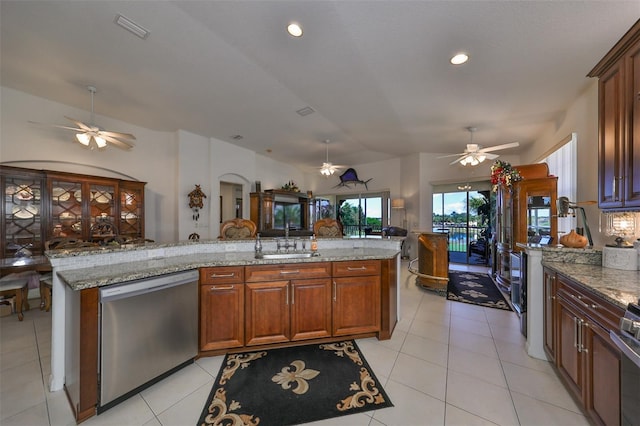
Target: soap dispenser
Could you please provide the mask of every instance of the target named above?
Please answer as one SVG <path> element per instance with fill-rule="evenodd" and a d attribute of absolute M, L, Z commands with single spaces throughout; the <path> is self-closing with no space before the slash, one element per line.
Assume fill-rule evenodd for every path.
<path fill-rule="evenodd" d="M 262 244 L 261 242 L 260 235 L 259 232 L 256 236 L 255 247 L 255 252 L 258 253 L 262 252 Z"/>
<path fill-rule="evenodd" d="M 315 253 L 317 250 L 318 246 L 316 236 L 314 233 L 312 237 L 311 236 L 310 248 L 313 253 Z"/>

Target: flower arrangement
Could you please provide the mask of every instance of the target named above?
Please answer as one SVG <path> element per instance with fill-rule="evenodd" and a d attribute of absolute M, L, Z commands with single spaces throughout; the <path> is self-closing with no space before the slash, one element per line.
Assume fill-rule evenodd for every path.
<path fill-rule="evenodd" d="M 510 187 L 516 182 L 522 180 L 522 177 L 517 169 L 513 168 L 510 163 L 500 160 L 496 160 L 494 164 L 491 167 L 491 178 L 492 188 L 495 193 L 500 185 Z"/>
<path fill-rule="evenodd" d="M 300 192 L 300 190 L 297 185 L 293 180 L 291 180 L 285 184 L 280 188 L 287 191 L 297 192 Z"/>

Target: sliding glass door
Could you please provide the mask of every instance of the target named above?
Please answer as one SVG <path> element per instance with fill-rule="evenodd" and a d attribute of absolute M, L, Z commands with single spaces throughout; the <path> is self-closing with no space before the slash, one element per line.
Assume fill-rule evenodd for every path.
<path fill-rule="evenodd" d="M 343 227 L 344 236 L 380 235 L 383 228 L 388 226 L 389 220 L 389 191 L 375 193 L 340 195 L 336 196 L 336 201 L 338 208 L 338 217 Z"/>
<path fill-rule="evenodd" d="M 491 209 L 490 191 L 469 191 L 442 192 L 433 194 L 433 211 L 432 220 L 434 232 L 443 232 L 449 235 L 448 244 L 450 261 L 456 263 L 481 264 L 488 264 L 490 250 L 489 245 Z"/>

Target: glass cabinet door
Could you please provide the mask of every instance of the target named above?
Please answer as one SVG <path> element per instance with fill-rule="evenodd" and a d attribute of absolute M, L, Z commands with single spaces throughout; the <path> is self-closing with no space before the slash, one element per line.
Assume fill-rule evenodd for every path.
<path fill-rule="evenodd" d="M 43 253 L 42 228 L 42 179 L 36 176 L 26 177 L 6 176 L 3 181 L 4 203 L 4 210 L 3 257 L 19 255 L 39 254 Z"/>
<path fill-rule="evenodd" d="M 99 242 L 105 238 L 114 236 L 118 234 L 115 217 L 115 201 L 114 201 L 116 190 L 115 186 L 111 185 L 89 184 L 89 198 L 88 202 L 89 208 L 89 237 L 90 241 Z"/>
<path fill-rule="evenodd" d="M 83 210 L 82 206 L 83 200 L 82 183 L 56 180 L 51 183 L 51 235 L 54 237 L 65 237 L 83 239 L 85 232 L 85 226 L 82 219 L 83 215 Z"/>
<path fill-rule="evenodd" d="M 142 186 L 138 188 L 120 186 L 120 220 L 119 231 L 121 235 L 133 237 L 142 237 L 142 224 L 143 211 L 144 189 Z"/>
<path fill-rule="evenodd" d="M 541 237 L 546 236 L 550 236 L 551 232 L 551 196 L 529 196 L 527 200 L 527 242 L 535 243 L 539 242 Z"/>

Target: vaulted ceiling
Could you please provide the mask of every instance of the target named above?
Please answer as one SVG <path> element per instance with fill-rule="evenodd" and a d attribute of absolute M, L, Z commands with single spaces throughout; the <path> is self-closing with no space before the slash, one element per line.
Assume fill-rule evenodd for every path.
<path fill-rule="evenodd" d="M 640 16 L 639 1 L 176 1 L 1 1 L 0 6 L 1 85 L 90 111 L 90 98 L 85 86 L 96 85 L 95 113 L 159 131 L 183 130 L 229 142 L 309 170 L 320 166 L 325 156 L 325 140 L 331 140 L 329 154 L 331 162 L 348 165 L 377 161 L 419 152 L 460 153 L 469 141 L 468 126 L 476 126 L 474 142 L 486 146 L 519 141 L 524 148 L 538 137 L 591 82 L 585 75 Z M 120 13 L 151 32 L 145 40 L 138 38 L 113 22 Z M 294 39 L 284 30 L 290 21 L 300 22 L 305 35 Z M 468 64 L 451 66 L 449 58 L 461 50 L 470 56 Z M 310 106 L 314 113 L 302 117 L 296 111 Z M 37 110 L 31 119 L 38 121 Z"/>

